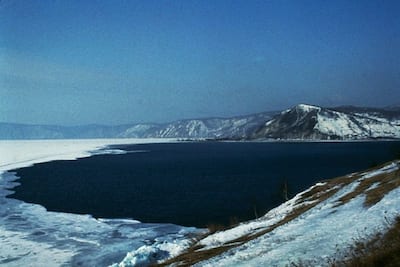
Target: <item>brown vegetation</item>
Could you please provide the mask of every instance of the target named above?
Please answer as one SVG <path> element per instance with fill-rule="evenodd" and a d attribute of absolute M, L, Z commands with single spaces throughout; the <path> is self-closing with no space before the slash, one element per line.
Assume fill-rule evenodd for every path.
<path fill-rule="evenodd" d="M 358 186 L 352 191 L 339 199 L 338 206 L 346 203 L 357 196 L 364 194 L 365 196 L 365 206 L 368 207 L 372 206 L 380 201 L 387 193 L 400 186 L 400 179 L 399 170 L 394 172 L 384 173 L 378 174 L 369 178 L 360 180 Z"/>
<path fill-rule="evenodd" d="M 393 226 L 384 234 L 378 234 L 367 243 L 359 242 L 356 244 L 352 252 L 351 259 L 342 264 L 349 267 L 379 267 L 383 266 L 388 267 L 396 267 L 400 266 L 400 217 L 397 217 L 397 219 Z"/>
<path fill-rule="evenodd" d="M 390 173 L 385 175 L 379 183 L 380 184 L 376 187 L 367 191 L 366 194 L 365 204 L 368 206 L 371 206 L 379 202 L 387 193 L 400 186 L 400 174 L 397 170 L 397 172 Z"/>

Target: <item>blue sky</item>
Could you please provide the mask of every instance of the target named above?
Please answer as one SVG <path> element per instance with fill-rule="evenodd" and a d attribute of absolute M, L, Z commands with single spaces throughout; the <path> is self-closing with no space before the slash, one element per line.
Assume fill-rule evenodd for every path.
<path fill-rule="evenodd" d="M 44 0 L 20 1 L 2 0 L 0 4 L 0 121 L 13 122 L 74 125 L 90 123 L 113 124 L 140 122 L 162 122 L 185 118 L 235 115 L 287 108 L 300 102 L 326 106 L 348 105 L 377 106 L 400 104 L 400 5 L 400 1 L 233 1 L 166 1 L 48 1 Z"/>

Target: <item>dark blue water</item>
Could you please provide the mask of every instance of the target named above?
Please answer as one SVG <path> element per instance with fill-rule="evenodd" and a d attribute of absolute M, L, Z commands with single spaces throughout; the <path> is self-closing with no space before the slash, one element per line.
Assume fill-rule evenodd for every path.
<path fill-rule="evenodd" d="M 116 155 L 98 155 L 74 161 L 54 161 L 16 170 L 21 183 L 12 197 L 45 206 L 48 210 L 88 214 L 104 218 L 132 218 L 145 222 L 159 222 L 202 227 L 210 223 L 227 224 L 231 221 L 252 219 L 283 202 L 282 190 L 283 184 L 287 183 L 290 197 L 320 180 L 334 177 L 365 169 L 377 164 L 394 159 L 400 150 L 400 142 L 315 143 L 239 143 L 201 142 L 194 143 L 129 145 L 117 147 L 129 151 L 144 150 L 149 152 Z"/>

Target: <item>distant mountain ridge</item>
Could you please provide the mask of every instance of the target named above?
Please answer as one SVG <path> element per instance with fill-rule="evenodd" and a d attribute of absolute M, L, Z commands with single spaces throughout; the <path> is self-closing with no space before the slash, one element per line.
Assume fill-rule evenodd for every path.
<path fill-rule="evenodd" d="M 393 138 L 400 138 L 400 107 L 380 108 L 368 108 L 347 106 L 328 108 L 304 104 L 300 104 L 287 110 L 280 112 L 267 112 L 229 118 L 211 118 L 178 120 L 170 123 L 148 123 L 120 125 L 116 126 L 94 125 L 73 126 L 41 125 L 33 125 L 6 123 L 0 123 L 0 139 L 62 139 L 95 138 L 197 138 L 243 140 L 343 140 Z"/>
<path fill-rule="evenodd" d="M 67 139 L 90 138 L 227 138 L 244 139 L 261 126 L 266 121 L 272 118 L 278 112 L 264 112 L 250 115 L 227 118 L 186 119 L 162 124 L 151 123 L 147 124 L 146 123 L 123 125 L 114 126 L 98 125 L 68 126 L 46 125 L 36 125 L 5 123 L 0 123 L 0 139 Z"/>
<path fill-rule="evenodd" d="M 343 140 L 393 138 L 400 138 L 400 109 L 388 109 L 368 108 L 350 107 L 325 108 L 309 105 L 301 104 L 282 112 L 267 122 L 255 132 L 249 139 L 289 139 L 322 140 Z"/>

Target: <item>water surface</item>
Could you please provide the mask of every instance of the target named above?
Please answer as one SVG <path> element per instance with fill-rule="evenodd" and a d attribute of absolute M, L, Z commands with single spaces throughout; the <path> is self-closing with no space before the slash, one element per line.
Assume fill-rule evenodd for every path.
<path fill-rule="evenodd" d="M 305 143 L 264 143 L 242 142 L 195 142 L 191 143 L 148 144 L 115 146 L 129 153 L 114 155 L 98 155 L 73 161 L 56 161 L 37 164 L 33 166 L 16 170 L 21 185 L 15 188 L 16 192 L 11 197 L 43 205 L 49 210 L 92 215 L 103 218 L 131 218 L 145 222 L 158 222 L 203 227 L 211 223 L 228 224 L 232 222 L 253 219 L 281 203 L 284 199 L 282 192 L 283 185 L 287 183 L 289 198 L 318 181 L 358 171 L 395 158 L 400 148 L 400 142 Z"/>

